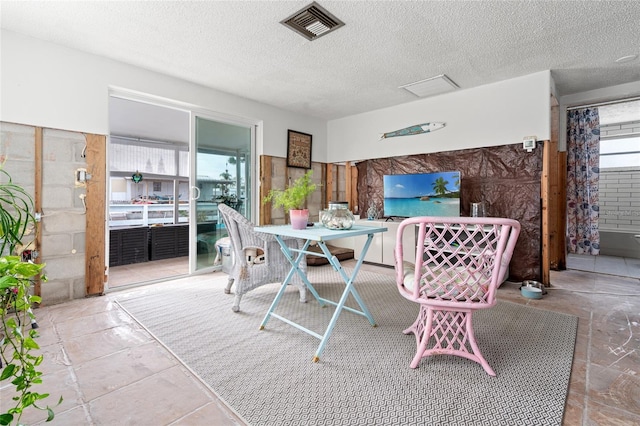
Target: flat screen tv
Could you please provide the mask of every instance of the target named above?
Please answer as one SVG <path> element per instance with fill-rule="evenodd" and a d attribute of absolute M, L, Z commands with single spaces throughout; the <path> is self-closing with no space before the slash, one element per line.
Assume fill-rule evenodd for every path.
<path fill-rule="evenodd" d="M 383 175 L 384 195 L 384 216 L 389 217 L 441 216 L 460 216 L 460 171 L 446 171 L 442 172 L 411 174 Z"/>

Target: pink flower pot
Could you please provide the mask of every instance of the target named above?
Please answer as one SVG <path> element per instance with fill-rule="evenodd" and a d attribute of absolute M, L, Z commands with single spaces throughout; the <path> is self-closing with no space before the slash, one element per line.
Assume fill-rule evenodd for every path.
<path fill-rule="evenodd" d="M 299 230 L 306 229 L 309 216 L 309 212 L 307 208 L 302 210 L 290 210 L 289 212 L 291 224 L 293 229 Z"/>

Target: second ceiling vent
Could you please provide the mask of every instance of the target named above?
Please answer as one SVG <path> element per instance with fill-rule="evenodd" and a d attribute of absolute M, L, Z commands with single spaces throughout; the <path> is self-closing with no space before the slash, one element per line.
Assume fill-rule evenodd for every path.
<path fill-rule="evenodd" d="M 338 28 L 345 25 L 345 24 L 318 4 L 314 2 L 280 22 L 309 40 L 314 40 L 333 31 Z"/>

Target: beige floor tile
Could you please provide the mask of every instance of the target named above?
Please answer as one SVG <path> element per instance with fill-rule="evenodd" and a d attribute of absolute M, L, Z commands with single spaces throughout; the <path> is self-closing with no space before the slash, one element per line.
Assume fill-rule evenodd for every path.
<path fill-rule="evenodd" d="M 570 380 L 570 388 L 572 394 L 581 395 L 584 399 L 584 396 L 587 392 L 587 371 L 588 365 L 587 361 L 574 359 L 572 369 Z"/>
<path fill-rule="evenodd" d="M 48 393 L 50 396 L 38 402 L 39 407 L 44 407 L 49 406 L 53 409 L 54 413 L 60 413 L 82 405 L 82 400 L 71 369 L 67 369 L 50 374 L 45 374 L 42 378 L 43 383 L 32 386 L 31 391 L 39 393 Z M 26 409 L 20 419 L 23 424 L 33 424 L 47 419 L 47 411 L 33 409 Z M 6 404 L 14 395 L 7 388 L 0 392 L 3 410 Z M 64 400 L 58 405 L 61 396 Z"/>
<path fill-rule="evenodd" d="M 79 385 L 83 390 L 83 394 L 86 401 L 90 401 L 105 394 L 143 379 L 162 371 L 178 365 L 178 361 L 163 350 L 159 344 L 154 341 L 135 347 L 126 349 L 95 359 L 83 363 L 78 367 L 74 369 Z"/>
<path fill-rule="evenodd" d="M 213 401 L 171 424 L 173 426 L 207 426 L 211 425 L 222 426 L 236 426 L 245 424 L 239 417 L 229 412 L 229 409 L 217 401 Z"/>
<path fill-rule="evenodd" d="M 48 325 L 59 324 L 76 319 L 86 317 L 91 315 L 104 313 L 118 308 L 113 302 L 107 301 L 102 297 L 91 297 L 93 298 L 78 299 L 62 304 L 48 307 L 46 306 L 41 309 L 36 310 L 38 322 L 41 327 Z"/>
<path fill-rule="evenodd" d="M 43 359 L 42 363 L 39 367 L 42 372 L 52 373 L 63 370 L 66 370 L 72 365 L 66 353 L 62 343 L 55 343 L 47 346 L 41 346 L 39 350 L 34 350 L 33 355 L 43 355 Z"/>
<path fill-rule="evenodd" d="M 591 402 L 587 411 L 588 420 L 586 424 L 596 426 L 635 426 L 640 425 L 640 415 L 636 412 L 629 412 L 605 405 Z"/>
<path fill-rule="evenodd" d="M 584 405 L 585 397 L 583 393 L 577 393 L 570 390 L 567 397 L 567 401 L 565 406 L 565 410 L 562 423 L 565 426 L 576 426 L 583 425 Z"/>
<path fill-rule="evenodd" d="M 129 325 L 134 324 L 134 320 L 124 311 L 115 309 L 86 316 L 72 318 L 58 323 L 57 322 L 56 327 L 59 334 L 65 340 L 87 335 L 124 325 Z"/>
<path fill-rule="evenodd" d="M 637 395 L 640 395 L 640 377 L 630 374 L 626 374 L 614 369 L 591 364 L 589 367 L 589 387 L 588 394 L 590 402 L 605 405 L 614 409 L 622 410 L 631 413 L 640 414 L 640 400 Z"/>
<path fill-rule="evenodd" d="M 70 360 L 75 365 L 94 359 L 128 348 L 140 345 L 152 341 L 150 335 L 137 325 L 125 325 L 107 329 L 83 336 L 67 340 L 65 343 L 65 349 Z"/>
<path fill-rule="evenodd" d="M 164 425 L 175 421 L 203 406 L 210 403 L 212 399 L 203 389 L 203 385 L 181 366 L 176 366 L 114 391 L 94 400 L 89 403 L 91 416 L 98 425 L 111 425 L 118 424 L 141 425 L 147 424 Z"/>
<path fill-rule="evenodd" d="M 78 406 L 74 408 L 66 411 L 55 411 L 55 416 L 52 422 L 48 422 L 42 421 L 34 424 L 41 426 L 89 426 L 94 424 L 89 415 L 87 406 Z"/>

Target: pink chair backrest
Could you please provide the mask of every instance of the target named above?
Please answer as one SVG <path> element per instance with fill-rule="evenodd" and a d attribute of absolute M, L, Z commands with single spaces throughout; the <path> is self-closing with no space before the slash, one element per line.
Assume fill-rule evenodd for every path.
<path fill-rule="evenodd" d="M 505 278 L 520 230 L 520 225 L 516 220 L 499 218 L 443 217 L 415 217 L 404 220 L 399 226 L 395 247 L 396 273 L 398 289 L 404 297 L 417 301 L 421 298 L 424 303 L 438 304 L 443 307 L 453 307 L 462 304 L 484 304 L 489 307 L 495 304 L 496 290 Z M 402 238 L 406 226 L 417 226 L 417 247 L 403 247 Z M 407 248 L 415 252 L 415 262 L 407 268 L 407 263 L 403 262 L 404 252 Z"/>

